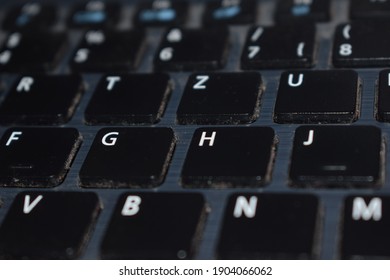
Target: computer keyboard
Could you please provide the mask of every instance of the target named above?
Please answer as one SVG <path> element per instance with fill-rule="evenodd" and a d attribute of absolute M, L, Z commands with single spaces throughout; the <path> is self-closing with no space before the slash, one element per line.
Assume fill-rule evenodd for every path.
<path fill-rule="evenodd" d="M 390 114 L 390 50 L 389 29 L 390 1 L 350 0 L 306 0 L 130 1 L 66 1 L 16 2 L 2 0 L 0 14 L 0 259 L 367 259 L 390 259 L 390 194 L 388 142 Z"/>

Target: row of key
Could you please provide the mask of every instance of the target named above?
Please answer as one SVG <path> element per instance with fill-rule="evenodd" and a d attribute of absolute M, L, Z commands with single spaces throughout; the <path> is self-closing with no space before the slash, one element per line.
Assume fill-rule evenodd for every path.
<path fill-rule="evenodd" d="M 255 26 L 250 29 L 242 51 L 241 64 L 241 69 L 272 69 L 295 68 L 309 68 L 315 66 L 316 56 L 315 29 L 314 25 L 281 25 L 270 27 Z M 227 60 L 229 48 L 229 29 L 225 26 L 205 29 L 171 28 L 166 32 L 154 57 L 154 66 L 157 71 L 212 70 L 223 69 Z M 72 55 L 69 63 L 72 70 L 76 72 L 105 72 L 109 71 L 120 72 L 135 70 L 140 61 L 145 44 L 145 30 L 88 30 L 84 35 L 82 40 Z M 390 30 L 388 22 L 353 22 L 338 26 L 335 33 L 332 58 L 334 67 L 368 67 L 389 65 L 390 60 L 388 35 Z M 14 32 L 9 35 L 0 51 L 0 71 L 4 72 L 31 71 L 51 71 L 57 66 L 66 48 L 67 37 L 66 32 L 40 31 L 32 32 Z M 376 42 L 376 44 L 366 44 L 367 41 Z"/>

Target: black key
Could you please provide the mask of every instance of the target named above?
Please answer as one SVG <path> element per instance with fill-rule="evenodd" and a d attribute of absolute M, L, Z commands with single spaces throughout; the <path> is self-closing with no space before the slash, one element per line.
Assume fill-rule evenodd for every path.
<path fill-rule="evenodd" d="M 175 144 L 176 139 L 172 130 L 168 128 L 107 128 L 99 131 L 96 137 L 80 171 L 80 183 L 82 187 L 91 188 L 148 188 L 155 187 L 161 184 L 164 180 Z"/>
<path fill-rule="evenodd" d="M 208 188 L 251 187 L 260 187 L 270 181 L 276 144 L 275 133 L 271 128 L 265 127 L 257 127 L 227 128 L 216 127 L 214 128 L 200 128 L 196 130 L 186 157 L 181 176 L 181 181 L 184 186 L 189 188 L 200 187 Z"/>
<path fill-rule="evenodd" d="M 55 192 L 24 192 L 17 195 L 0 228 L 0 258 L 5 259 L 76 259 L 81 255 L 88 241 L 101 208 L 102 208 L 98 198 L 95 193 Z"/>
<path fill-rule="evenodd" d="M 133 70 L 137 67 L 142 55 L 144 42 L 144 31 L 140 30 L 126 31 L 115 31 L 91 30 L 86 32 L 81 42 L 74 53 L 70 62 L 72 70 L 76 71 L 91 72 L 106 72 L 110 71 L 114 72 L 127 71 Z"/>
<path fill-rule="evenodd" d="M 349 196 L 346 200 L 344 209 L 342 235 L 341 246 L 341 257 L 344 259 L 390 259 L 390 243 L 388 237 L 390 233 L 390 198 L 386 196 Z"/>
<path fill-rule="evenodd" d="M 350 18 L 360 20 L 388 20 L 390 16 L 390 2 L 386 0 L 355 0 L 350 2 Z"/>
<path fill-rule="evenodd" d="M 168 75 L 164 74 L 137 74 L 133 75 L 110 75 L 106 76 L 101 79 L 93 96 L 85 112 L 85 119 L 88 124 L 130 124 L 147 123 L 151 124 L 159 121 L 164 111 L 167 101 L 172 89 L 172 84 Z"/>
<path fill-rule="evenodd" d="M 8 12 L 2 26 L 6 30 L 31 29 L 49 28 L 54 25 L 57 17 L 57 12 L 55 6 L 36 2 L 31 2 L 14 7 Z"/>
<path fill-rule="evenodd" d="M 81 137 L 77 130 L 72 128 L 13 128 L 7 130 L 1 139 L 0 144 L 0 174 L 0 185 L 8 187 L 53 187 L 59 185 L 64 179 L 68 171 L 78 149 L 81 143 Z"/>
<path fill-rule="evenodd" d="M 154 64 L 157 69 L 162 70 L 182 71 L 183 70 L 211 70 L 220 69 L 224 66 L 226 62 L 229 44 L 229 32 L 227 27 L 220 27 L 218 28 L 196 29 L 190 29 L 172 28 L 166 33 L 159 47 L 154 60 Z"/>
<path fill-rule="evenodd" d="M 337 67 L 363 67 L 388 66 L 390 62 L 390 41 L 386 39 L 390 36 L 390 22 L 362 21 L 339 25 L 336 29 L 333 48 L 333 64 Z M 374 43 L 366 43 L 368 42 L 376 42 Z"/>
<path fill-rule="evenodd" d="M 188 8 L 188 3 L 185 1 L 158 0 L 157 0 L 147 2 L 143 1 L 139 4 L 139 7 L 134 18 L 134 24 L 137 26 L 157 26 L 176 25 L 180 25 L 184 24 L 187 16 Z"/>
<path fill-rule="evenodd" d="M 22 76 L 15 84 L 8 95 L 0 106 L 0 124 L 34 124 L 38 125 L 47 124 L 53 125 L 66 123 L 72 116 L 83 92 L 83 85 L 81 76 L 71 75 L 60 75 L 56 76 L 40 75 Z"/>
<path fill-rule="evenodd" d="M 194 257 L 201 234 L 206 216 L 206 209 L 204 200 L 201 194 L 183 193 L 127 193 L 121 196 L 118 202 L 103 241 L 101 250 L 102 258 L 107 259 L 190 259 Z"/>
<path fill-rule="evenodd" d="M 293 186 L 304 187 L 377 187 L 381 185 L 383 180 L 384 151 L 383 142 L 380 129 L 372 126 L 303 126 L 296 129 L 290 169 L 290 178 Z"/>
<path fill-rule="evenodd" d="M 250 72 L 244 73 L 202 73 L 192 74 L 189 78 L 177 112 L 177 119 L 180 124 L 226 124 L 249 123 L 255 121 L 259 114 L 260 99 L 262 92 L 262 81 L 260 73 Z"/>
<path fill-rule="evenodd" d="M 349 70 L 327 70 L 325 71 L 298 71 L 284 72 L 281 77 L 275 106 L 274 111 L 274 121 L 278 123 L 350 123 L 357 120 L 360 112 L 361 92 L 361 84 L 357 73 Z"/>
<path fill-rule="evenodd" d="M 319 239 L 318 228 L 320 225 L 320 214 L 319 204 L 317 198 L 311 195 L 263 194 L 235 194 L 230 197 L 226 210 L 218 246 L 218 257 L 222 259 L 313 259 L 318 258 L 318 243 Z"/>
<path fill-rule="evenodd" d="M 390 71 L 388 70 L 382 70 L 379 75 L 379 81 L 378 81 L 376 109 L 375 113 L 377 120 L 385 122 L 390 122 Z"/>
<path fill-rule="evenodd" d="M 211 24 L 253 24 L 256 19 L 257 3 L 253 0 L 215 0 L 209 2 L 206 8 L 206 11 L 203 20 L 204 26 L 208 26 Z"/>
<path fill-rule="evenodd" d="M 119 21 L 120 17 L 120 13 L 121 7 L 119 3 L 115 1 L 94 0 L 75 6 L 68 19 L 68 24 L 72 27 L 88 27 L 92 28 L 101 27 L 114 27 Z"/>
<path fill-rule="evenodd" d="M 17 32 L 10 34 L 6 40 L 0 52 L 0 71 L 18 72 L 23 71 L 41 71 L 39 72 L 53 70 L 61 58 L 66 46 L 67 40 L 67 35 L 62 32 L 36 31 L 30 31 L 21 33 Z"/>
<path fill-rule="evenodd" d="M 241 58 L 241 68 L 246 69 L 277 68 L 308 68 L 314 66 L 315 36 L 315 26 L 310 24 L 305 25 L 289 25 L 269 27 L 262 27 L 256 26 L 251 28 L 248 34 Z"/>
<path fill-rule="evenodd" d="M 276 21 L 281 22 L 301 21 L 320 22 L 328 21 L 330 18 L 330 0 L 280 0 L 278 3 L 276 13 L 275 15 Z"/>

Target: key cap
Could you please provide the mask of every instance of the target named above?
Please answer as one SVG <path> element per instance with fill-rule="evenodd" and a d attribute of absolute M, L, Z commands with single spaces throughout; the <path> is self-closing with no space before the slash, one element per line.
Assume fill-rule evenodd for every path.
<path fill-rule="evenodd" d="M 339 25 L 336 29 L 333 48 L 333 65 L 336 67 L 362 67 L 387 66 L 390 62 L 390 43 L 387 39 L 390 34 L 390 23 L 381 21 L 380 22 L 370 21 L 362 21 Z"/>
<path fill-rule="evenodd" d="M 213 0 L 215 1 L 210 1 L 207 5 L 205 13 L 203 18 L 204 26 L 208 26 L 211 24 L 253 24 L 256 19 L 256 13 L 257 5 L 256 1 L 252 0 Z"/>
<path fill-rule="evenodd" d="M 70 192 L 22 192 L 17 195 L 2 224 L 0 231 L 0 258 L 5 259 L 76 259 L 82 254 L 83 250 L 88 242 L 98 215 L 102 207 L 96 194 L 92 193 Z"/>
<path fill-rule="evenodd" d="M 318 258 L 319 253 L 318 238 L 319 240 L 318 228 L 321 224 L 320 217 L 321 213 L 317 197 L 310 195 L 272 194 L 234 194 L 229 199 L 226 209 L 218 245 L 218 258 L 223 259 L 313 259 Z"/>
<path fill-rule="evenodd" d="M 270 127 L 242 127 L 238 128 L 230 127 L 217 127 L 209 128 L 200 128 L 196 130 L 186 157 L 181 176 L 181 184 L 188 188 L 214 188 L 245 187 L 252 187 L 254 188 L 263 186 L 270 181 L 273 162 L 275 156 L 276 144 L 275 133 Z"/>
<path fill-rule="evenodd" d="M 0 104 L 0 124 L 22 124 L 49 125 L 62 124 L 68 122 L 72 116 L 84 91 L 83 81 L 81 77 L 76 75 L 58 75 L 54 76 L 42 75 L 31 75 L 27 76 L 23 76 L 14 84 L 5 100 Z"/>
<path fill-rule="evenodd" d="M 7 130 L 1 139 L 0 144 L 0 174 L 0 185 L 7 187 L 53 187 L 61 184 L 70 168 L 70 166 L 81 143 L 81 137 L 77 130 L 72 128 L 12 128 Z"/>
<path fill-rule="evenodd" d="M 31 29 L 42 29 L 50 27 L 54 25 L 56 21 L 57 16 L 57 12 L 55 6 L 48 4 L 44 4 L 36 2 L 29 2 L 22 5 L 16 6 L 11 9 L 7 14 L 2 25 L 4 29 L 8 30 Z"/>
<path fill-rule="evenodd" d="M 259 115 L 259 107 L 263 86 L 260 74 L 253 72 L 247 72 L 245 73 L 200 73 L 192 74 L 189 78 L 177 112 L 177 119 L 180 124 L 228 124 L 249 123 L 255 121 Z"/>
<path fill-rule="evenodd" d="M 119 21 L 120 17 L 120 13 L 121 7 L 119 3 L 115 1 L 108 1 L 92 0 L 79 5 L 75 6 L 68 19 L 69 26 L 78 28 L 83 27 L 95 28 L 108 27 L 114 27 Z"/>
<path fill-rule="evenodd" d="M 320 22 L 329 21 L 330 17 L 330 0 L 310 0 L 306 1 L 298 0 L 282 0 L 278 2 L 277 9 L 275 15 L 276 22 L 306 21 L 315 22 Z"/>
<path fill-rule="evenodd" d="M 390 243 L 388 239 L 390 226 L 390 198 L 386 196 L 350 196 L 346 199 L 344 209 L 341 247 L 341 258 L 346 259 L 390 259 Z"/>
<path fill-rule="evenodd" d="M 190 259 L 194 257 L 202 231 L 206 216 L 206 208 L 204 200 L 201 194 L 189 193 L 127 193 L 122 195 L 116 206 L 102 244 L 101 253 L 103 259 Z"/>
<path fill-rule="evenodd" d="M 87 123 L 92 125 L 101 124 L 132 124 L 147 123 L 152 124 L 159 121 L 164 111 L 167 100 L 172 90 L 172 82 L 167 74 L 157 74 L 113 75 L 107 75 L 101 79 L 93 96 L 85 112 L 85 118 Z"/>
<path fill-rule="evenodd" d="M 79 174 L 81 186 L 87 188 L 151 188 L 160 185 L 164 180 L 176 141 L 173 131 L 168 128 L 107 128 L 99 131 L 85 160 Z"/>
<path fill-rule="evenodd" d="M 390 15 L 390 2 L 386 0 L 377 1 L 369 0 L 356 0 L 350 2 L 350 18 L 358 20 L 388 20 Z"/>
<path fill-rule="evenodd" d="M 85 34 L 81 42 L 75 51 L 70 62 L 71 67 L 73 71 L 90 72 L 122 72 L 134 70 L 138 65 L 143 52 L 144 40 L 144 31 L 140 30 L 126 31 L 116 31 L 90 30 L 85 33 Z"/>
<path fill-rule="evenodd" d="M 0 71 L 17 72 L 25 71 L 26 72 L 40 71 L 40 72 L 53 70 L 61 58 L 66 46 L 67 41 L 67 37 L 65 33 L 61 32 L 35 31 L 34 32 L 22 33 L 19 32 L 11 33 L 6 40 L 0 52 Z"/>
<path fill-rule="evenodd" d="M 256 26 L 251 28 L 248 34 L 241 58 L 241 66 L 243 69 L 280 68 L 309 68 L 314 65 L 315 35 L 315 29 L 314 25 L 309 24 L 305 25 L 289 25 L 269 27 L 264 27 Z"/>
<path fill-rule="evenodd" d="M 155 68 L 159 70 L 176 71 L 207 70 L 214 70 L 223 68 L 226 62 L 229 44 L 229 32 L 227 27 L 221 27 L 217 28 L 197 29 L 190 29 L 172 28 L 165 34 L 154 59 Z"/>
<path fill-rule="evenodd" d="M 379 75 L 378 87 L 377 92 L 377 99 L 375 111 L 376 119 L 379 121 L 385 122 L 389 122 L 390 120 L 390 96 L 389 98 L 390 92 L 390 71 L 388 70 L 382 70 Z"/>
<path fill-rule="evenodd" d="M 276 101 L 274 109 L 274 121 L 277 123 L 350 123 L 356 121 L 360 115 L 361 97 L 361 84 L 357 73 L 350 70 L 327 70 L 325 71 L 296 71 L 284 72 L 281 77 Z"/>
<path fill-rule="evenodd" d="M 139 5 L 139 7 L 134 18 L 134 24 L 137 26 L 141 26 L 145 27 L 152 26 L 183 25 L 186 21 L 188 10 L 188 3 L 184 1 L 177 1 L 163 0 L 165 1 L 157 0 L 146 2 L 142 1 Z"/>
<path fill-rule="evenodd" d="M 298 128 L 295 133 L 293 150 L 291 160 L 290 173 L 291 185 L 299 187 L 324 187 L 328 188 L 337 187 L 368 187 L 372 188 L 381 186 L 383 179 L 384 157 L 384 151 L 383 142 L 380 129 L 372 126 L 304 126 Z"/>

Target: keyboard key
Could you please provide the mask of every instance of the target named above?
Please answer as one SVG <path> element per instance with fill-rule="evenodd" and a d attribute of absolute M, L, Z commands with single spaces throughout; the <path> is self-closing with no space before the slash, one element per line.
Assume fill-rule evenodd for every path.
<path fill-rule="evenodd" d="M 25 71 L 40 71 L 40 72 L 53 70 L 61 58 L 66 46 L 67 40 L 67 35 L 61 32 L 35 31 L 31 32 L 20 33 L 19 32 L 11 33 L 6 40 L 0 52 L 0 71 L 16 72 Z"/>
<path fill-rule="evenodd" d="M 144 41 L 144 31 L 140 30 L 126 31 L 116 31 L 88 30 L 85 34 L 82 40 L 73 55 L 70 63 L 73 71 L 92 72 L 123 72 L 133 70 L 137 67 L 142 56 Z"/>
<path fill-rule="evenodd" d="M 68 122 L 72 116 L 83 92 L 83 84 L 81 76 L 72 75 L 59 75 L 55 76 L 41 75 L 22 76 L 14 85 L 5 99 L 0 106 L 0 124 L 24 124 L 47 125 L 62 124 Z"/>
<path fill-rule="evenodd" d="M 241 58 L 241 66 L 243 69 L 282 68 L 308 68 L 314 66 L 315 34 L 315 26 L 310 24 L 297 26 L 291 25 L 268 27 L 262 27 L 258 26 L 251 28 L 248 34 Z"/>
<path fill-rule="evenodd" d="M 211 24 L 253 24 L 256 19 L 257 5 L 256 1 L 252 0 L 215 0 L 209 2 L 207 6 L 205 14 L 203 20 L 204 26 L 208 26 Z"/>
<path fill-rule="evenodd" d="M 36 2 L 30 2 L 12 8 L 7 14 L 2 25 L 4 29 L 9 30 L 28 29 L 36 29 L 40 28 L 42 29 L 46 28 L 51 27 L 55 24 L 57 16 L 57 12 L 55 6 Z"/>
<path fill-rule="evenodd" d="M 295 186 L 300 187 L 324 187 L 328 188 L 337 187 L 378 187 L 383 183 L 382 172 L 384 163 L 383 140 L 381 134 L 381 130 L 373 126 L 304 126 L 298 128 L 295 133 L 293 150 L 291 159 L 290 174 L 291 183 Z"/>
<path fill-rule="evenodd" d="M 106 27 L 114 27 L 119 21 L 120 17 L 120 13 L 121 7 L 118 2 L 114 1 L 107 1 L 94 0 L 81 4 L 77 5 L 73 10 L 68 18 L 68 22 L 69 26 L 74 27 L 87 27 L 91 28 Z"/>
<path fill-rule="evenodd" d="M 296 21 L 301 21 L 320 22 L 329 21 L 330 17 L 330 1 L 328 0 L 279 0 L 278 3 L 276 12 L 275 17 L 277 22 Z"/>
<path fill-rule="evenodd" d="M 202 195 L 191 193 L 127 193 L 122 196 L 117 204 L 107 230 L 102 245 L 101 252 L 103 259 L 190 259 L 194 257 L 206 216 L 206 207 Z"/>
<path fill-rule="evenodd" d="M 390 71 L 388 70 L 382 70 L 379 75 L 379 78 L 377 92 L 376 112 L 376 116 L 377 120 L 384 122 L 390 122 Z"/>
<path fill-rule="evenodd" d="M 202 73 L 192 74 L 189 78 L 184 93 L 177 111 L 177 119 L 180 124 L 228 124 L 249 123 L 254 121 L 258 118 L 259 112 L 260 99 L 263 87 L 261 75 L 254 72 L 247 72 L 245 73 Z"/>
<path fill-rule="evenodd" d="M 337 67 L 361 67 L 388 66 L 390 62 L 390 43 L 387 37 L 390 36 L 390 23 L 381 21 L 377 22 L 373 21 L 362 21 L 339 25 L 336 29 L 333 48 L 333 64 Z"/>
<path fill-rule="evenodd" d="M 196 130 L 186 157 L 181 176 L 181 183 L 188 188 L 217 188 L 242 187 L 252 187 L 254 188 L 263 186 L 270 181 L 276 146 L 275 132 L 270 128 L 266 127 L 217 127 L 209 128 L 200 128 Z"/>
<path fill-rule="evenodd" d="M 277 123 L 350 123 L 357 120 L 360 112 L 361 94 L 361 84 L 357 73 L 350 70 L 326 70 L 324 71 L 296 71 L 284 72 L 281 77 L 275 106 L 274 111 L 274 121 Z"/>
<path fill-rule="evenodd" d="M 187 15 L 188 9 L 188 3 L 184 1 L 157 0 L 156 0 L 147 2 L 142 1 L 139 5 L 139 7 L 134 18 L 134 24 L 137 26 L 152 26 L 181 25 L 185 23 Z"/>
<path fill-rule="evenodd" d="M 319 239 L 318 228 L 320 225 L 319 219 L 321 215 L 317 198 L 311 195 L 269 194 L 234 194 L 229 199 L 224 218 L 218 246 L 218 258 L 223 259 L 313 259 L 318 258 L 318 243 Z"/>
<path fill-rule="evenodd" d="M 24 192 L 17 195 L 0 228 L 0 258 L 5 259 L 76 259 L 81 255 L 88 241 L 99 213 L 102 207 L 97 196 L 92 193 L 58 192 Z"/>
<path fill-rule="evenodd" d="M 168 128 L 106 128 L 99 131 L 84 162 L 79 174 L 81 186 L 87 188 L 151 188 L 160 185 L 164 180 L 175 144 L 176 139 L 172 130 Z"/>
<path fill-rule="evenodd" d="M 390 15 L 390 2 L 386 0 L 379 0 L 381 1 L 373 0 L 355 0 L 350 2 L 350 18 L 359 20 L 388 20 Z"/>
<path fill-rule="evenodd" d="M 349 196 L 345 202 L 343 221 L 341 247 L 341 258 L 346 259 L 390 259 L 390 243 L 388 239 L 390 232 L 390 198 L 383 196 Z"/>
<path fill-rule="evenodd" d="M 156 54 L 154 61 L 155 67 L 159 70 L 181 71 L 202 70 L 214 70 L 223 68 L 226 62 L 229 44 L 229 32 L 227 27 L 221 27 L 217 28 L 197 29 L 189 29 L 173 28 L 169 30 L 164 37 Z"/>
<path fill-rule="evenodd" d="M 96 90 L 86 110 L 85 115 L 86 122 L 93 125 L 100 124 L 132 124 L 147 123 L 152 124 L 160 120 L 165 108 L 167 100 L 172 90 L 172 82 L 167 74 L 157 74 L 113 75 L 108 75 L 101 78 Z"/>
<path fill-rule="evenodd" d="M 0 185 L 7 187 L 53 187 L 59 185 L 64 179 L 69 169 L 73 159 L 81 143 L 81 137 L 77 130 L 72 128 L 13 128 L 7 130 L 1 139 L 0 144 L 0 174 Z"/>

